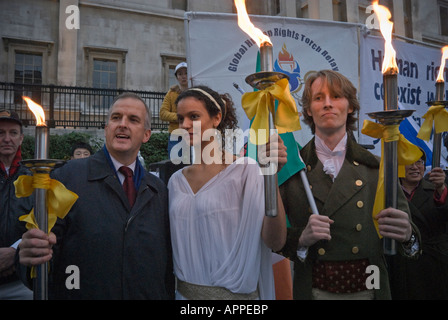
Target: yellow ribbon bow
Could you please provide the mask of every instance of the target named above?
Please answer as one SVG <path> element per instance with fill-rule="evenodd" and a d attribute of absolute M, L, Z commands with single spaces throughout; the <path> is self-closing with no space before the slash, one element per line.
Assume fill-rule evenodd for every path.
<path fill-rule="evenodd" d="M 242 101 L 243 108 L 248 118 L 253 119 L 251 127 L 256 133 L 250 135 L 250 142 L 259 145 L 267 143 L 269 134 L 269 112 L 275 114 L 274 119 L 274 123 L 279 133 L 293 132 L 301 129 L 298 112 L 293 98 L 290 92 L 288 79 L 285 78 L 278 81 L 273 85 L 263 90 L 243 94 Z M 280 102 L 275 113 L 275 109 L 274 98 Z M 263 131 L 258 131 L 263 128 Z"/>
<path fill-rule="evenodd" d="M 362 133 L 374 138 L 382 138 L 381 149 L 382 154 L 380 163 L 378 183 L 372 215 L 375 227 L 380 238 L 382 238 L 379 232 L 377 220 L 375 218 L 378 213 L 385 208 L 384 172 L 384 142 L 388 142 L 397 141 L 397 151 L 398 173 L 399 177 L 405 177 L 405 165 L 409 165 L 415 162 L 421 158 L 423 154 L 419 148 L 408 141 L 399 131 L 399 125 L 384 125 L 367 120 L 365 120 L 361 131 Z"/>
<path fill-rule="evenodd" d="M 430 107 L 423 117 L 425 120 L 420 129 L 417 136 L 419 138 L 429 142 L 434 123 L 435 133 L 440 133 L 448 131 L 448 111 L 446 110 L 444 105 L 435 105 Z"/>
<path fill-rule="evenodd" d="M 63 219 L 69 211 L 78 198 L 78 195 L 65 188 L 63 184 L 55 179 L 51 179 L 48 173 L 43 174 L 39 173 L 32 176 L 23 175 L 18 177 L 18 178 L 14 183 L 16 196 L 17 198 L 30 196 L 33 192 L 35 188 L 47 189 L 48 226 L 47 234 L 52 229 L 56 222 L 57 218 Z M 33 208 L 29 214 L 19 217 L 19 221 L 26 221 L 26 229 L 37 228 L 38 227 L 34 214 L 34 210 Z"/>

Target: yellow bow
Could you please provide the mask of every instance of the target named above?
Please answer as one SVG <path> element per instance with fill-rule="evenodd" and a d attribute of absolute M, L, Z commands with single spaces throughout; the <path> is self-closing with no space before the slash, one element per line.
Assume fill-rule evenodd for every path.
<path fill-rule="evenodd" d="M 435 133 L 440 133 L 448 131 L 448 111 L 446 110 L 444 105 L 435 105 L 430 107 L 423 117 L 425 120 L 421 127 L 417 136 L 419 138 L 429 142 L 434 123 Z"/>
<path fill-rule="evenodd" d="M 269 112 L 275 114 L 274 121 L 276 127 L 279 133 L 293 132 L 301 129 L 299 118 L 295 102 L 291 95 L 289 88 L 289 83 L 287 79 L 281 79 L 271 86 L 263 90 L 245 93 L 242 98 L 242 106 L 248 118 L 253 119 L 251 127 L 256 133 L 250 135 L 250 142 L 254 144 L 266 144 L 269 136 Z M 274 98 L 280 102 L 275 113 Z M 264 129 L 260 133 L 258 129 Z"/>
<path fill-rule="evenodd" d="M 382 138 L 381 149 L 382 154 L 379 171 L 379 176 L 374 205 L 372 213 L 372 217 L 375 218 L 380 211 L 385 208 L 384 172 L 384 142 L 398 141 L 397 146 L 398 177 L 404 177 L 405 173 L 404 165 L 409 165 L 415 162 L 422 157 L 423 154 L 419 148 L 408 141 L 399 131 L 399 125 L 384 125 L 367 120 L 365 120 L 361 131 L 362 133 L 374 138 Z M 380 238 L 382 238 L 378 230 L 378 224 L 376 219 L 373 219 L 377 231 Z"/>
<path fill-rule="evenodd" d="M 48 173 L 44 174 L 35 174 L 32 176 L 23 175 L 18 177 L 18 178 L 14 183 L 16 196 L 17 198 L 30 196 L 33 192 L 35 188 L 43 189 L 47 189 L 48 226 L 47 234 L 52 229 L 56 222 L 57 218 L 63 219 L 71 208 L 78 198 L 78 195 L 65 188 L 63 184 L 54 179 L 51 179 Z M 37 222 L 36 222 L 33 209 L 29 214 L 19 217 L 19 221 L 26 221 L 26 229 L 38 228 Z"/>

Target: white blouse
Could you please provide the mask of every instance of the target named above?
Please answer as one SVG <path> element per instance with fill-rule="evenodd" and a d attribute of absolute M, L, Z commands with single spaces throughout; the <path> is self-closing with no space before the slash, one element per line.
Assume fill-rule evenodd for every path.
<path fill-rule="evenodd" d="M 264 180 L 259 167 L 254 160 L 247 158 L 239 158 L 210 180 L 198 191 L 194 194 L 181 169 L 173 174 L 168 184 L 169 192 L 169 208 L 174 267 L 175 276 L 183 281 L 199 285 L 216 286 L 223 287 L 235 293 L 250 293 L 259 288 L 259 299 L 275 299 L 274 285 L 272 268 L 271 251 L 264 243 L 261 237 L 261 230 L 264 217 Z M 176 293 L 176 299 L 185 299 L 180 294 Z"/>

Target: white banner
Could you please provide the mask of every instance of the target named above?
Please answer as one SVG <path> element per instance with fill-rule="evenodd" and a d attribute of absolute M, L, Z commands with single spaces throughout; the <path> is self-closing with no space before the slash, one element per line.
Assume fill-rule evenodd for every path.
<path fill-rule="evenodd" d="M 324 69 L 332 69 L 340 72 L 346 76 L 357 86 L 359 77 L 358 68 L 358 46 L 357 25 L 281 17 L 251 16 L 252 23 L 270 37 L 273 44 L 274 66 L 274 71 L 286 73 L 289 77 L 291 93 L 297 102 L 300 100 L 303 84 L 308 72 Z M 241 93 L 236 90 L 232 83 L 238 84 L 244 91 L 254 91 L 244 80 L 247 76 L 256 72 L 256 65 L 259 48 L 237 25 L 237 16 L 233 14 L 187 13 L 186 17 L 188 68 L 193 85 L 204 84 L 221 93 L 228 93 L 232 96 L 238 114 L 239 126 L 245 131 L 250 123 L 241 106 Z M 309 128 L 300 118 L 302 130 L 295 132 L 296 139 L 302 146 L 308 142 L 312 136 Z M 299 113 L 302 107 L 297 103 Z"/>
<path fill-rule="evenodd" d="M 431 165 L 433 141 L 424 141 L 416 137 L 421 125 L 424 121 L 423 116 L 429 108 L 427 101 L 434 101 L 436 79 L 441 60 L 441 50 L 395 40 L 393 45 L 397 53 L 396 60 L 399 68 L 398 83 L 398 109 L 416 110 L 413 114 L 402 122 L 400 126 L 400 131 L 410 142 L 423 148 L 427 156 L 427 166 Z M 384 93 L 383 86 L 383 79 L 381 71 L 382 62 L 384 55 L 384 40 L 380 37 L 369 36 L 361 38 L 360 65 L 361 77 L 360 100 L 361 104 L 360 125 L 362 125 L 364 119 L 373 120 L 365 113 L 384 110 L 383 97 Z M 360 134 L 360 143 L 367 144 L 372 144 L 376 147 L 372 152 L 378 155 L 382 154 L 380 142 L 362 134 Z M 441 165 L 446 167 L 447 149 L 442 145 L 442 154 Z"/>
<path fill-rule="evenodd" d="M 252 23 L 270 37 L 273 44 L 274 71 L 286 73 L 290 78 L 291 93 L 296 100 L 299 113 L 301 109 L 299 103 L 303 88 L 303 84 L 309 72 L 324 69 L 332 69 L 340 72 L 349 78 L 358 90 L 361 107 L 359 118 L 359 132 L 365 119 L 371 120 L 366 113 L 383 110 L 383 95 L 381 66 L 384 53 L 384 38 L 367 35 L 360 31 L 363 25 L 316 20 L 263 16 L 250 16 Z M 260 48 L 238 27 L 236 14 L 224 14 L 189 12 L 185 14 L 188 71 L 193 85 L 204 84 L 221 93 L 229 93 L 235 103 L 240 129 L 247 130 L 249 122 L 241 106 L 241 93 L 232 85 L 236 83 L 244 91 L 254 90 L 245 81 L 246 77 L 256 71 L 257 54 Z M 420 140 L 416 136 L 423 121 L 422 117 L 429 108 L 426 102 L 434 99 L 435 89 L 435 81 L 441 57 L 440 49 L 394 40 L 394 46 L 397 52 L 397 60 L 400 71 L 398 78 L 399 93 L 399 108 L 416 110 L 412 116 L 403 121 L 400 130 L 410 142 L 422 147 L 426 151 L 429 165 L 432 158 L 432 140 L 428 142 Z M 301 116 L 301 130 L 294 133 L 296 139 L 303 147 L 313 135 Z M 377 141 L 358 132 L 359 143 L 374 146 L 373 153 L 380 156 L 380 147 Z M 447 150 L 442 146 L 442 166 L 446 166 Z"/>

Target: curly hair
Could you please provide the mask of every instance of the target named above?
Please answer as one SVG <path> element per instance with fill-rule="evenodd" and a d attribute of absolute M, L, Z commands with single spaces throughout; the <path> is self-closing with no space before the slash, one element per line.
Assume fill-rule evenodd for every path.
<path fill-rule="evenodd" d="M 311 87 L 315 80 L 322 77 L 326 82 L 331 93 L 334 94 L 345 97 L 349 103 L 349 107 L 352 107 L 353 112 L 348 114 L 346 124 L 346 130 L 350 133 L 356 130 L 358 118 L 357 117 L 360 109 L 360 105 L 357 96 L 357 90 L 350 81 L 350 80 L 341 74 L 332 70 L 321 70 L 309 75 L 306 80 L 301 103 L 303 110 L 304 122 L 310 126 L 313 134 L 315 133 L 315 125 L 312 117 L 308 113 L 311 107 L 312 95 Z"/>
<path fill-rule="evenodd" d="M 200 101 L 204 102 L 207 111 L 209 116 L 212 117 L 216 116 L 221 111 L 222 115 L 221 121 L 216 129 L 221 133 L 222 144 L 223 150 L 226 146 L 226 142 L 225 131 L 229 129 L 233 130 L 237 128 L 238 121 L 236 113 L 232 99 L 230 95 L 226 93 L 224 94 L 220 94 L 217 92 L 206 86 L 198 86 L 192 87 L 180 93 L 178 97 L 175 102 L 177 107 L 178 102 L 188 97 L 193 97 Z M 206 95 L 200 91 L 194 89 L 199 89 L 204 91 L 210 95 L 216 102 L 220 107 L 220 109 L 216 106 L 214 102 Z"/>

